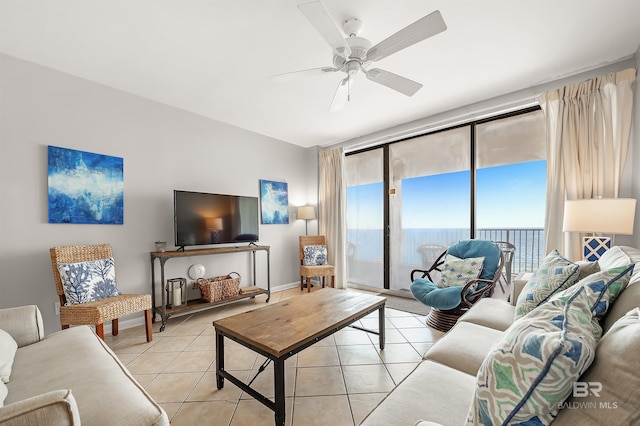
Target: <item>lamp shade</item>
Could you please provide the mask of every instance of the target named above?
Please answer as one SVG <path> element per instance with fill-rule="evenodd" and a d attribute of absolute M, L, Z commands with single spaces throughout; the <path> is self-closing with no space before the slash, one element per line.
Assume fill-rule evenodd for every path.
<path fill-rule="evenodd" d="M 206 221 L 206 225 L 207 229 L 215 231 L 219 231 L 223 229 L 223 223 L 222 218 L 207 218 Z"/>
<path fill-rule="evenodd" d="M 597 233 L 629 235 L 633 234 L 636 200 L 628 198 L 602 198 L 600 199 L 592 199 L 566 200 L 564 208 L 564 214 L 563 231 L 568 232 L 582 232 Z"/>
<path fill-rule="evenodd" d="M 314 206 L 300 206 L 297 210 L 297 219 L 304 220 L 314 219 L 316 218 Z"/>

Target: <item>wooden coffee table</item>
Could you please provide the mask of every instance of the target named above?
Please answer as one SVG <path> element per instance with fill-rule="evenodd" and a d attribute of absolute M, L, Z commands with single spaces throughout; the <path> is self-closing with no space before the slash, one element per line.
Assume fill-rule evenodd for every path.
<path fill-rule="evenodd" d="M 275 412 L 275 425 L 285 425 L 285 360 L 313 344 L 375 311 L 379 311 L 379 329 L 375 331 L 353 326 L 359 329 L 379 335 L 379 349 L 384 349 L 385 336 L 384 331 L 384 310 L 386 298 L 382 297 L 329 288 L 325 288 L 314 292 L 213 322 L 216 333 L 216 370 L 217 388 L 222 390 L 225 378 L 249 394 Z M 226 371 L 224 365 L 224 336 L 264 356 L 268 359 L 261 369 L 270 361 L 274 362 L 274 377 L 275 401 L 269 399 Z"/>

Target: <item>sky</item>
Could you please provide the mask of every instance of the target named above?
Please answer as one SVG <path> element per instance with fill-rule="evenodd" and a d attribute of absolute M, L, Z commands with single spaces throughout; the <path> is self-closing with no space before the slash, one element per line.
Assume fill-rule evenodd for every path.
<path fill-rule="evenodd" d="M 476 222 L 478 228 L 544 228 L 544 220 L 546 184 L 546 160 L 536 161 L 479 169 L 476 176 Z M 407 229 L 434 228 L 468 228 L 470 209 L 470 171 L 464 171 L 437 175 L 403 179 L 401 191 L 391 196 L 392 212 L 395 205 L 400 204 L 402 215 L 402 228 Z M 347 188 L 347 218 L 348 228 L 382 229 L 382 182 Z"/>

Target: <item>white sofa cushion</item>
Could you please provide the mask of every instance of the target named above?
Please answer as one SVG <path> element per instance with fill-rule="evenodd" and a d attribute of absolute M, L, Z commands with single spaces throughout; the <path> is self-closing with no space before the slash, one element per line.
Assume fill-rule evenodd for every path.
<path fill-rule="evenodd" d="M 79 426 L 81 423 L 77 407 L 76 402 L 70 390 L 62 389 L 42 394 L 17 402 L 5 407 L 0 413 L 0 424 L 5 425 L 45 425 L 68 426 Z"/>
<path fill-rule="evenodd" d="M 41 314 L 36 304 L 24 306 L 0 309 L 0 328 L 9 333 L 16 342 L 19 348 L 39 341 L 44 337 L 44 328 Z"/>
<path fill-rule="evenodd" d="M 413 425 L 420 419 L 445 425 L 460 425 L 464 423 L 476 380 L 474 376 L 461 372 L 433 361 L 426 360 L 421 363 L 364 419 L 360 426 Z"/>
<path fill-rule="evenodd" d="M 603 254 L 598 261 L 601 269 L 603 270 L 626 265 L 640 263 L 640 250 L 634 247 L 624 246 L 614 246 Z M 640 281 L 640 267 L 634 269 L 634 272 L 629 282 L 632 283 Z"/>
<path fill-rule="evenodd" d="M 139 425 L 168 424 L 168 420 L 163 410 L 134 378 L 113 352 L 93 331 L 89 326 L 77 326 L 51 334 L 38 343 L 19 348 L 14 361 L 11 383 L 7 384 L 9 393 L 5 401 L 5 406 L 44 393 L 64 388 L 72 389 L 83 424 L 104 424 L 104 419 L 109 419 L 110 424 Z"/>
<path fill-rule="evenodd" d="M 455 369 L 474 376 L 478 373 L 479 368 L 495 342 L 500 339 L 503 334 L 501 331 L 467 322 L 462 322 L 457 324 L 441 339 L 430 348 L 425 355 L 424 358 L 446 365 Z"/>
<path fill-rule="evenodd" d="M 479 325 L 500 331 L 506 330 L 513 322 L 515 307 L 509 303 L 495 298 L 483 298 L 475 303 L 472 309 L 469 309 L 463 316 L 458 319 L 458 323 L 467 322 Z"/>
<path fill-rule="evenodd" d="M 604 333 L 605 333 L 622 317 L 628 312 L 636 307 L 640 307 L 640 282 L 636 282 L 634 283 L 629 283 L 622 293 L 618 297 L 615 303 L 610 307 L 609 311 L 601 323 Z M 636 265 L 636 269 L 640 269 L 640 265 Z"/>
<path fill-rule="evenodd" d="M 8 383 L 10 378 L 12 366 L 17 348 L 17 344 L 10 334 L 0 328 L 0 381 L 4 383 Z"/>

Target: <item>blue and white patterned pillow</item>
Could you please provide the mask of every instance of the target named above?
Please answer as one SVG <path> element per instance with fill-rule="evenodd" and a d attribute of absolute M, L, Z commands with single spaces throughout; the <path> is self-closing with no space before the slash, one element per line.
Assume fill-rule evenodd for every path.
<path fill-rule="evenodd" d="M 592 331 L 592 315 L 589 308 L 589 296 L 584 288 L 577 288 L 569 297 L 559 297 L 514 322 L 494 345 L 479 370 L 474 396 L 467 420 L 467 425 L 548 425 L 554 420 L 563 401 L 570 395 L 574 383 L 591 364 L 595 356 L 597 340 Z"/>
<path fill-rule="evenodd" d="M 547 255 L 538 269 L 517 298 L 514 319 L 518 319 L 527 314 L 548 300 L 555 294 L 573 285 L 578 281 L 579 273 L 579 265 L 562 257 L 557 250 L 554 250 Z"/>
<path fill-rule="evenodd" d="M 557 294 L 550 299 L 551 302 L 561 299 L 569 298 L 575 293 L 583 289 L 587 296 L 588 306 L 595 321 L 593 321 L 594 332 L 595 338 L 600 338 L 602 331 L 598 321 L 606 314 L 611 305 L 628 284 L 634 269 L 634 264 L 612 268 L 593 274 L 582 279 L 575 285 Z"/>
<path fill-rule="evenodd" d="M 445 288 L 459 286 L 463 287 L 472 280 L 477 279 L 481 273 L 483 267 L 484 257 L 470 258 L 462 259 L 452 255 L 448 254 L 444 257 L 444 262 L 441 268 L 441 279 L 435 284 L 440 288 Z M 478 284 L 470 286 L 470 290 L 474 291 Z"/>
<path fill-rule="evenodd" d="M 627 285 L 633 270 L 633 264 L 599 272 L 583 279 L 575 285 L 556 294 L 540 307 L 514 322 L 493 347 L 478 372 L 476 389 L 467 421 L 474 425 L 512 424 L 547 425 L 554 420 L 562 403 L 570 394 L 574 383 L 590 365 L 595 355 L 596 346 L 602 332 L 598 321 L 607 311 L 611 304 Z"/>
<path fill-rule="evenodd" d="M 115 267 L 113 258 L 107 258 L 93 261 L 65 264 L 59 264 L 58 268 L 63 286 L 64 293 L 66 300 L 66 305 L 79 304 L 98 300 L 122 294 L 116 286 L 115 279 Z"/>
<path fill-rule="evenodd" d="M 308 266 L 323 265 L 327 265 L 327 251 L 326 246 L 322 245 L 309 245 L 303 247 L 304 258 L 303 259 L 303 265 Z"/>

